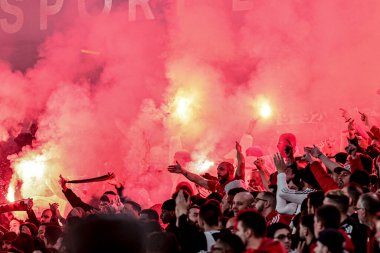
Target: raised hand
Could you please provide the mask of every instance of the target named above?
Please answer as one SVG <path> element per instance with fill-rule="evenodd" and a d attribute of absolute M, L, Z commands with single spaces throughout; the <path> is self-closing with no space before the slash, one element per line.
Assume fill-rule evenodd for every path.
<path fill-rule="evenodd" d="M 261 158 L 258 158 L 258 159 L 254 161 L 254 164 L 260 172 L 261 169 L 262 171 L 265 165 L 265 160 Z"/>
<path fill-rule="evenodd" d="M 176 165 L 172 165 L 168 166 L 168 171 L 171 173 L 181 174 L 183 171 L 182 167 L 181 166 L 178 162 L 179 161 L 176 161 Z"/>
<path fill-rule="evenodd" d="M 287 167 L 283 158 L 280 153 L 276 153 L 274 156 L 274 163 L 276 168 L 278 172 L 278 173 L 282 173 L 285 172 L 285 171 Z"/>
<path fill-rule="evenodd" d="M 68 180 L 63 177 L 61 176 L 63 175 L 58 176 L 60 177 L 59 182 L 59 183 L 61 186 L 62 190 L 66 191 L 67 190 L 67 186 L 66 185 Z"/>
<path fill-rule="evenodd" d="M 359 111 L 358 112 L 361 116 L 361 120 L 363 121 L 366 126 L 370 127 L 369 124 L 368 115 Z"/>
<path fill-rule="evenodd" d="M 310 153 L 311 149 L 307 147 L 304 148 L 305 154 L 303 157 L 304 160 L 310 163 L 314 162 L 313 161 L 313 159 Z"/>
<path fill-rule="evenodd" d="M 184 214 L 187 214 L 188 209 L 190 205 L 190 198 L 187 199 L 189 200 L 186 200 L 184 195 L 183 190 L 180 190 L 175 200 L 176 202 L 176 206 L 175 210 L 176 216 L 177 218 Z"/>
<path fill-rule="evenodd" d="M 24 206 L 25 206 L 26 210 L 30 210 L 33 206 L 34 205 L 33 200 L 32 198 L 27 198 L 29 199 L 25 199 L 21 201 Z"/>
<path fill-rule="evenodd" d="M 116 188 L 120 188 L 122 186 L 120 182 L 117 177 L 115 177 L 107 181 L 107 183 L 115 187 Z"/>
<path fill-rule="evenodd" d="M 341 112 L 341 116 L 347 121 L 351 119 L 350 114 L 347 112 L 348 111 L 343 108 L 339 108 L 339 109 Z"/>
<path fill-rule="evenodd" d="M 322 151 L 315 145 L 314 144 L 312 148 L 306 147 L 305 146 L 305 150 L 304 148 L 305 152 L 309 152 L 311 155 L 312 156 L 316 158 L 318 158 L 322 155 L 323 155 Z"/>
<path fill-rule="evenodd" d="M 237 152 L 240 153 L 242 152 L 242 148 L 240 144 L 238 144 L 240 143 L 236 141 L 235 147 Z"/>

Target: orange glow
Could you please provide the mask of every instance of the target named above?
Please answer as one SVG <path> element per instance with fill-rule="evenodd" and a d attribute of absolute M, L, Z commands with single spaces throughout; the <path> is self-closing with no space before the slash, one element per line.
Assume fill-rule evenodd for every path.
<path fill-rule="evenodd" d="M 14 202 L 15 200 L 15 187 L 13 183 L 14 182 L 11 182 L 8 189 L 7 195 L 6 197 L 9 202 Z"/>
<path fill-rule="evenodd" d="M 259 115 L 260 118 L 267 119 L 271 118 L 273 114 L 273 110 L 271 105 L 269 99 L 261 95 L 259 95 L 259 96 L 255 98 L 252 104 L 254 109 L 255 115 Z"/>
<path fill-rule="evenodd" d="M 173 114 L 174 116 L 177 121 L 182 124 L 186 124 L 190 122 L 194 118 L 196 110 L 196 97 L 194 93 L 189 93 L 181 90 L 177 92 L 177 93 L 172 104 L 173 110 L 172 108 Z"/>
<path fill-rule="evenodd" d="M 45 156 L 41 155 L 37 155 L 34 157 L 27 157 L 17 161 L 14 163 L 14 167 L 18 174 L 24 182 L 25 181 L 30 180 L 33 178 L 39 179 L 43 178 L 46 168 L 45 164 L 46 158 Z"/>

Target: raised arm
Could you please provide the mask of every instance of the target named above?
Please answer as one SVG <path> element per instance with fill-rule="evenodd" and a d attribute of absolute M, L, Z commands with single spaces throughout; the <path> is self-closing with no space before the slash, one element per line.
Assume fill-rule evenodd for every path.
<path fill-rule="evenodd" d="M 84 202 L 70 189 L 66 186 L 68 180 L 64 178 L 60 175 L 60 179 L 59 182 L 62 188 L 62 192 L 63 192 L 66 198 L 70 204 L 73 208 L 78 207 L 84 208 L 82 209 L 89 212 L 95 208 Z"/>
<path fill-rule="evenodd" d="M 314 145 L 312 148 L 305 148 L 305 152 L 311 153 L 310 154 L 314 157 L 320 159 L 321 162 L 332 172 L 334 172 L 334 169 L 342 166 L 331 160 L 325 155 L 321 152 L 319 148 Z"/>
<path fill-rule="evenodd" d="M 237 163 L 238 161 L 237 167 L 234 178 L 237 180 L 241 179 L 241 180 L 245 181 L 245 159 L 243 153 L 242 155 L 242 150 L 241 145 L 237 142 L 236 141 L 236 145 L 237 159 Z"/>
<path fill-rule="evenodd" d="M 270 191 L 268 184 L 268 182 L 269 176 L 268 178 L 265 172 L 267 172 L 268 171 L 266 167 L 265 166 L 265 162 L 262 158 L 258 158 L 254 163 L 254 164 L 257 168 L 259 172 L 261 180 L 262 180 L 263 188 L 264 186 L 265 191 Z"/>
<path fill-rule="evenodd" d="M 196 174 L 190 172 L 186 170 L 176 161 L 176 165 L 171 165 L 168 167 L 168 171 L 171 173 L 181 174 L 185 176 L 186 178 L 192 182 L 197 184 L 209 190 L 211 190 L 208 181 L 209 183 L 209 181 Z"/>

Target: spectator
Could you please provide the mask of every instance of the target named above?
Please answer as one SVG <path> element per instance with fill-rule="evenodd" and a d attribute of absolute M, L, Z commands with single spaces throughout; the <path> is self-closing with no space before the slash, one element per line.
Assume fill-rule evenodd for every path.
<path fill-rule="evenodd" d="M 259 252 L 281 253 L 285 253 L 286 251 L 280 242 L 265 237 L 266 229 L 266 220 L 261 214 L 256 211 L 252 210 L 246 210 L 237 215 L 237 228 L 236 235 L 238 235 L 246 247 L 246 253 Z"/>
<path fill-rule="evenodd" d="M 271 225 L 270 225 L 267 230 L 267 237 L 270 238 L 271 238 L 280 242 L 286 250 L 288 253 L 290 250 L 292 237 L 291 239 L 291 231 L 289 226 L 285 224 L 281 223 L 275 223 Z"/>
<path fill-rule="evenodd" d="M 315 253 L 344 253 L 345 251 L 343 245 L 345 241 L 344 237 L 338 230 L 334 229 L 325 229 L 319 233 L 316 249 L 315 247 Z"/>

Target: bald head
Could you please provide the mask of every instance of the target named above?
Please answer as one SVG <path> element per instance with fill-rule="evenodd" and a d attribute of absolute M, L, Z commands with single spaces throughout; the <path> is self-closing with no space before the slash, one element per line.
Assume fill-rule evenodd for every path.
<path fill-rule="evenodd" d="M 254 202 L 254 198 L 252 194 L 248 192 L 240 192 L 235 195 L 233 200 L 232 209 L 234 213 L 235 216 L 242 210 L 252 207 L 252 203 Z"/>

